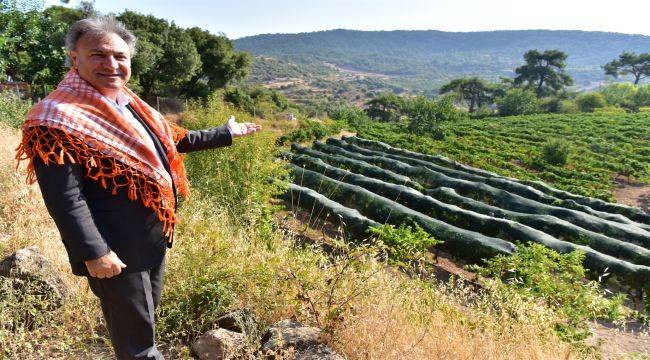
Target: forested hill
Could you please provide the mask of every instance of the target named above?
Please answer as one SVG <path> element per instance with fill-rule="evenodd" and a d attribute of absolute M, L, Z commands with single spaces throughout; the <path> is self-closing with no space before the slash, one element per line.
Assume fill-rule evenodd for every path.
<path fill-rule="evenodd" d="M 567 70 L 576 79 L 576 84 L 584 86 L 592 82 L 606 80 L 601 66 L 617 57 L 623 50 L 639 53 L 650 51 L 650 36 L 600 32 L 535 30 L 471 32 L 415 31 L 372 31 L 332 30 L 316 32 L 293 34 L 269 34 L 240 38 L 235 41 L 237 49 L 247 51 L 257 55 L 308 64 L 323 62 L 335 65 L 344 69 L 382 74 L 391 77 L 397 82 L 408 87 L 427 88 L 461 75 L 477 75 L 493 79 L 499 76 L 512 76 L 515 67 L 523 63 L 523 54 L 530 49 L 558 49 L 568 53 Z"/>

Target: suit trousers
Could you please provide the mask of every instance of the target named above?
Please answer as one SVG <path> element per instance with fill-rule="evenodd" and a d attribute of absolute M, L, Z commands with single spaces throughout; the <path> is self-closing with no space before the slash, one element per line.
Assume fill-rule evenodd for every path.
<path fill-rule="evenodd" d="M 130 273 L 121 273 L 114 277 L 102 279 L 88 276 L 89 287 L 100 300 L 102 310 L 117 359 L 121 360 L 142 359 L 163 359 L 162 355 L 156 347 L 155 342 L 155 309 L 159 306 L 162 289 L 165 262 L 164 258 L 160 265 L 148 270 Z"/>

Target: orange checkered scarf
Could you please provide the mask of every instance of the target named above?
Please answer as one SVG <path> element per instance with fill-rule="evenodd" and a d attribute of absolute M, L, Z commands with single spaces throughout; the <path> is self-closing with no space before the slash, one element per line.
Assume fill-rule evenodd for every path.
<path fill-rule="evenodd" d="M 122 91 L 130 100 L 130 104 L 156 135 L 164 147 L 171 169 L 171 177 L 158 157 L 144 142 L 140 133 L 136 131 L 102 94 L 80 77 L 76 71 L 71 69 L 53 92 L 31 109 L 22 128 L 23 134 L 22 142 L 16 150 L 18 163 L 28 159 L 27 182 L 31 184 L 35 181 L 33 158 L 38 155 L 45 164 L 69 162 L 82 165 L 85 177 L 98 181 L 102 187 L 111 189 L 114 196 L 119 188 L 127 187 L 129 200 L 141 200 L 144 206 L 153 209 L 164 225 L 165 235 L 171 235 L 176 222 L 173 183 L 181 195 L 190 195 L 182 156 L 177 152 L 175 143 L 186 135 L 187 130 L 166 121 L 162 116 L 126 87 Z"/>

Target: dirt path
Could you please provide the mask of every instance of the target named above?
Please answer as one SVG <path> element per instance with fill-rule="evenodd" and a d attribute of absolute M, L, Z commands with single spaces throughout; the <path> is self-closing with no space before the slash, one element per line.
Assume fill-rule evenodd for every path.
<path fill-rule="evenodd" d="M 644 184 L 620 184 L 614 193 L 614 197 L 616 198 L 617 202 L 639 208 L 646 212 L 650 212 L 650 185 Z"/>
<path fill-rule="evenodd" d="M 624 328 L 619 327 L 613 324 L 601 322 L 591 324 L 590 329 L 594 336 L 587 341 L 591 344 L 600 344 L 605 359 L 615 359 L 619 358 L 623 355 L 633 358 L 645 359 L 648 355 L 650 358 L 650 336 L 647 329 L 637 322 L 627 324 Z"/>

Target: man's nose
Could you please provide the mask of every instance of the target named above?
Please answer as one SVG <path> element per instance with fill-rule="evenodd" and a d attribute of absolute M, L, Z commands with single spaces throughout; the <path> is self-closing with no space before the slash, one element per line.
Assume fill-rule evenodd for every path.
<path fill-rule="evenodd" d="M 113 55 L 109 55 L 105 57 L 104 65 L 112 69 L 117 69 L 118 67 L 118 62 Z"/>

